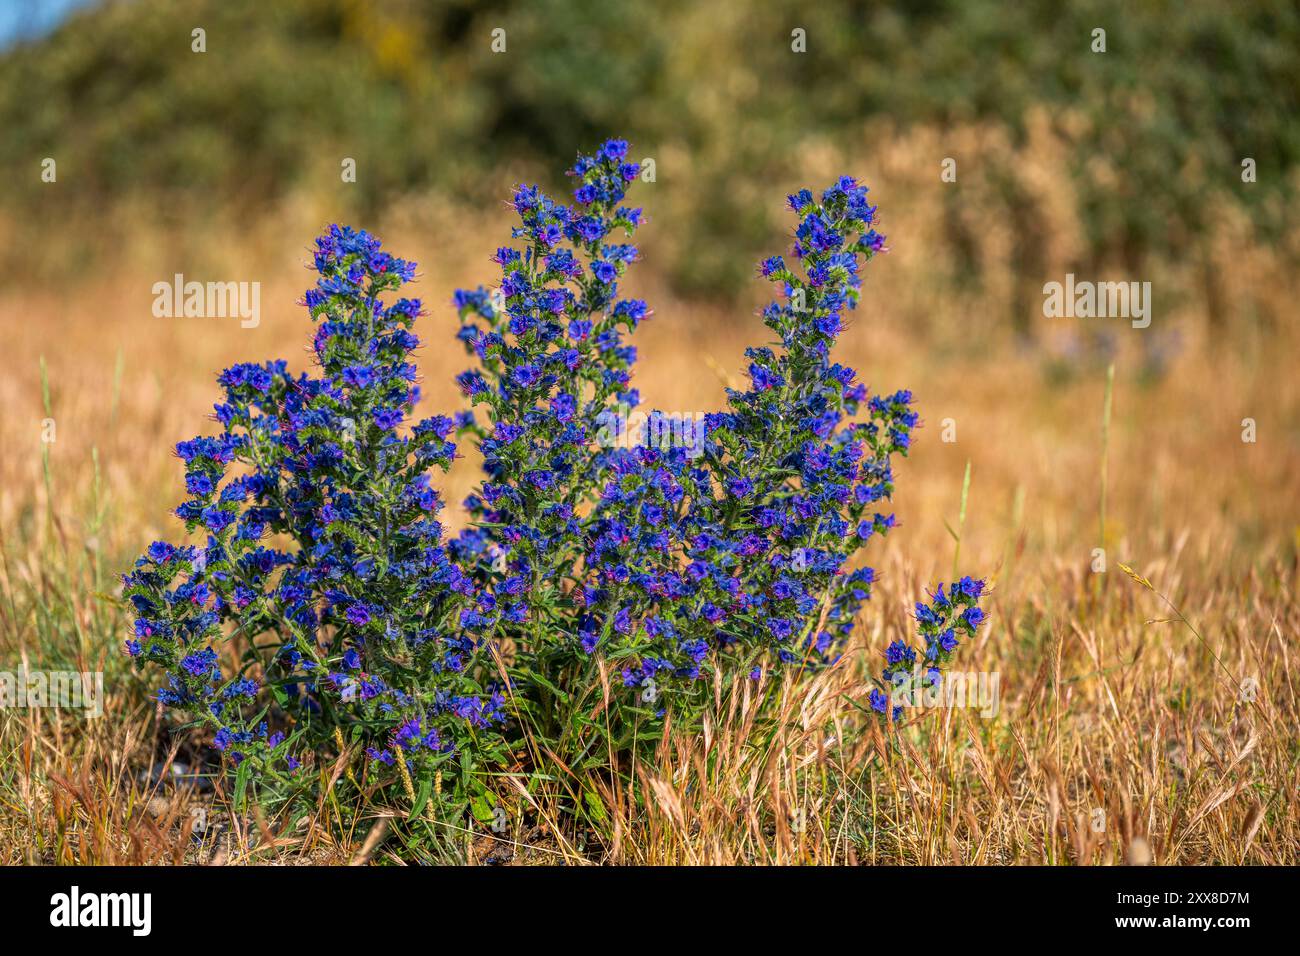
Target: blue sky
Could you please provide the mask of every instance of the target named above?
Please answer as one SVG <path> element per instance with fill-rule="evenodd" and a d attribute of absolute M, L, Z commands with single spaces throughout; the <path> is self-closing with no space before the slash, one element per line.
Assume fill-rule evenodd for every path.
<path fill-rule="evenodd" d="M 16 41 L 40 36 L 50 31 L 76 9 L 89 5 L 97 0 L 0 0 L 0 49 L 6 48 Z"/>

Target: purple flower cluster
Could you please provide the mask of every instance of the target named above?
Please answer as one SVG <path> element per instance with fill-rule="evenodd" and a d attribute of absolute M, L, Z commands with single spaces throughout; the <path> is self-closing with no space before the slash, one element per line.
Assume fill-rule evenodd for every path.
<path fill-rule="evenodd" d="M 493 611 L 465 623 L 478 632 L 511 637 L 547 680 L 562 672 L 564 654 L 601 655 L 619 663 L 624 685 L 655 690 L 627 700 L 689 706 L 693 683 L 730 659 L 748 675 L 759 660 L 810 667 L 834 661 L 875 578 L 871 568 L 847 569 L 848 560 L 871 536 L 888 534 L 896 520 L 879 509 L 893 491 L 892 455 L 906 454 L 917 419 L 908 391 L 870 398 L 853 370 L 831 361 L 830 350 L 860 292 L 860 264 L 883 248 L 865 188 L 846 176 L 817 198 L 807 190 L 789 198 L 800 221 L 792 254 L 798 273 L 778 255 L 761 263 L 761 275 L 782 285 L 783 297 L 762 312 L 783 347 L 749 349 L 750 389 L 729 392 L 728 410 L 707 415 L 703 455 L 682 447 L 592 448 L 612 401 L 634 408 L 640 399 L 628 383 L 635 352 L 622 341 L 649 312 L 642 301 L 617 297 L 617 281 L 637 251 L 613 237 L 632 234 L 641 212 L 619 205 L 636 169 L 622 162 L 626 145 L 613 141 L 574 167 L 576 207 L 561 206 L 529 187 L 514 195 L 524 249 L 500 249 L 501 295 L 494 307 L 486 290 L 457 293 L 462 339 L 479 364 L 459 379 L 493 424 L 481 441 L 489 478 L 467 504 L 480 526 L 460 539 L 465 550 L 506 557 L 475 581 L 492 598 Z M 651 429 L 667 418 L 652 411 L 647 422 Z"/>
<path fill-rule="evenodd" d="M 918 649 L 903 640 L 896 640 L 885 650 L 886 664 L 881 673 L 882 688 L 874 688 L 870 694 L 870 706 L 881 715 L 889 714 L 892 690 L 909 687 L 915 668 L 922 667 L 921 681 L 924 686 L 939 687 L 943 672 L 963 638 L 972 637 L 985 619 L 985 612 L 977 605 L 986 590 L 986 582 L 966 576 L 951 584 L 946 594 L 942 583 L 938 586 L 929 603 L 917 603 L 915 616 L 919 633 L 925 646 L 918 656 Z M 903 707 L 895 702 L 890 716 L 896 720 L 902 715 Z"/>
<path fill-rule="evenodd" d="M 457 760 L 461 779 L 515 750 L 525 723 L 533 734 L 556 719 L 586 720 L 582 703 L 608 670 L 622 675 L 604 718 L 611 726 L 673 712 L 687 722 L 711 693 L 703 677 L 745 680 L 769 667 L 816 668 L 835 661 L 876 578 L 872 568 L 850 566 L 865 542 L 892 529 L 893 455 L 906 455 L 918 420 L 909 391 L 873 396 L 830 352 L 861 292 L 861 265 L 884 247 L 865 188 L 846 176 L 817 197 L 807 189 L 788 198 L 799 221 L 789 259 L 772 256 L 758 268 L 782 293 L 761 315 L 781 346 L 748 349 L 749 389 L 728 391 L 726 409 L 706 415 L 700 447 L 672 441 L 672 418 L 651 411 L 646 426 L 671 440 L 632 447 L 608 440 L 610 414 L 640 404 L 630 379 L 637 351 L 625 340 L 651 312 L 641 299 L 619 297 L 619 284 L 639 251 L 629 241 L 644 217 L 623 199 L 640 172 L 623 140 L 612 140 L 575 163 L 573 201 L 563 205 L 531 185 L 517 188 L 511 201 L 520 223 L 494 258 L 501 276 L 494 288 L 457 291 L 458 337 L 475 363 L 456 382 L 479 411 L 406 423 L 417 400 L 413 323 L 422 312 L 419 300 L 383 298 L 414 277 L 414 264 L 391 256 L 368 234 L 336 226 L 316 242 L 317 282 L 304 299 L 315 322 L 316 375 L 291 376 L 283 362 L 235 366 L 221 374 L 220 435 L 180 443 L 189 499 L 176 510 L 190 531 L 206 534 L 206 546 L 153 544 L 125 580 L 138 616 L 129 653 L 167 668 L 163 702 L 203 713 L 226 754 L 273 774 L 343 737 L 362 745 L 374 766 L 405 765 L 422 775 Z M 462 434 L 478 443 L 485 476 L 465 502 L 469 528 L 446 540 L 428 471 L 449 468 Z M 963 579 L 920 617 L 929 660 L 941 667 L 960 634 L 978 626 L 981 583 Z M 915 659 L 911 648 L 889 649 L 891 668 Z M 267 733 L 267 706 L 287 732 Z"/>
<path fill-rule="evenodd" d="M 314 264 L 320 278 L 303 299 L 318 327 L 313 342 L 317 374 L 292 377 L 283 362 L 233 366 L 218 377 L 226 396 L 215 408 L 221 434 L 181 443 L 176 449 L 186 468 L 188 499 L 176 510 L 189 531 L 206 534 L 205 546 L 153 544 L 125 578 L 125 594 L 138 614 L 128 652 L 170 672 L 159 700 L 201 713 L 213 728 L 217 745 L 237 764 L 251 756 L 263 771 L 288 770 L 306 753 L 331 744 L 335 728 L 366 745 L 374 758 L 392 763 L 393 747 L 409 748 L 411 762 L 437 765 L 503 722 L 504 698 L 482 663 L 488 650 L 459 623 L 479 596 L 451 555 L 437 516 L 443 504 L 429 483 L 428 470 L 449 467 L 456 453 L 451 418 L 425 418 L 403 434 L 402 427 L 418 398 L 412 326 L 422 307 L 417 299 L 383 297 L 414 277 L 414 264 L 391 256 L 367 233 L 336 226 L 317 241 Z M 270 702 L 289 733 L 270 734 L 261 713 Z"/>

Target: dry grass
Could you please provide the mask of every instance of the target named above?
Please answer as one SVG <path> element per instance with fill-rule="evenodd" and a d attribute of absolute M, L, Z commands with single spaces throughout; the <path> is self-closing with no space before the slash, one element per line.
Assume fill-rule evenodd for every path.
<path fill-rule="evenodd" d="M 719 699 L 716 717 L 701 739 L 668 738 L 629 789 L 604 788 L 605 832 L 589 844 L 548 824 L 549 808 L 515 800 L 509 841 L 449 831 L 447 859 L 640 863 L 1213 863 L 1300 863 L 1297 763 L 1297 502 L 1300 498 L 1300 387 L 1294 375 L 1295 333 L 1251 319 L 1293 316 L 1294 289 L 1271 254 L 1224 226 L 1237 268 L 1222 280 L 1239 309 L 1225 329 L 1208 327 L 1194 300 L 1161 304 L 1147 333 L 1109 325 L 1119 343 L 1110 430 L 1102 441 L 1106 359 L 1052 361 L 996 333 L 1014 299 L 1009 278 L 960 297 L 928 281 L 947 264 L 927 261 L 924 238 L 940 207 L 902 148 L 880 152 L 877 190 L 897 252 L 871 264 L 867 299 L 843 345 L 843 356 L 873 389 L 913 388 L 926 423 L 914 455 L 899 468 L 898 531 L 870 556 L 884 580 L 843 663 L 784 698 L 791 721 L 779 729 L 752 724 L 754 701 Z M 127 622 L 109 599 L 117 572 L 150 540 L 172 534 L 181 468 L 165 449 L 200 430 L 216 396 L 212 373 L 231 361 L 283 356 L 301 368 L 306 332 L 302 310 L 291 306 L 305 283 L 304 242 L 329 211 L 306 203 L 253 235 L 204 277 L 262 280 L 263 325 L 243 331 L 231 320 L 156 320 L 149 314 L 152 282 L 190 269 L 184 247 L 158 239 L 123 256 L 121 269 L 61 290 L 13 289 L 0 297 L 8 369 L 0 384 L 0 670 L 30 666 L 106 671 L 107 715 L 98 721 L 56 711 L 0 710 L 0 862 L 364 862 L 396 859 L 389 823 L 403 808 L 373 806 L 360 824 L 323 800 L 313 825 L 285 834 L 272 821 L 231 817 L 222 789 L 197 791 L 203 781 L 156 771 L 193 755 L 172 749 L 141 684 L 115 654 Z M 998 673 L 1002 698 L 995 718 L 956 708 L 928 711 L 880 731 L 854 707 L 885 645 L 907 627 L 910 604 L 952 571 L 963 474 L 969 462 L 972 483 L 960 541 L 960 569 L 994 579 L 990 626 L 959 656 L 958 669 Z M 642 359 L 636 380 L 648 404 L 670 410 L 712 409 L 761 327 L 746 301 L 728 311 L 675 300 L 647 273 L 634 281 L 658 313 L 637 337 Z M 459 211 L 417 208 L 418 214 L 379 224 L 389 246 L 427 266 L 420 290 L 431 309 L 421 363 L 428 409 L 461 407 L 450 377 L 464 365 L 445 304 L 452 288 L 485 280 L 503 216 L 468 235 Z M 1161 375 L 1143 376 L 1154 335 L 1177 330 L 1181 341 Z M 1051 278 L 1066 270 L 1071 222 L 1058 223 L 1046 253 Z M 456 502 L 473 484 L 475 463 L 467 460 L 452 475 L 445 497 Z M 206 808 L 210 824 L 202 841 L 193 834 L 191 807 Z M 1048 341 L 1064 330 L 1083 343 L 1084 321 L 1042 329 Z M 991 232 L 985 254 L 998 258 L 1007 225 Z M 49 367 L 49 413 L 42 408 L 41 357 Z M 1106 548 L 1107 573 L 1090 571 L 1095 547 Z M 1245 417 L 1257 420 L 1258 442 L 1240 440 Z M 55 419 L 56 442 L 40 442 L 45 418 Z M 1151 589 L 1120 571 L 1122 561 L 1151 582 Z M 945 418 L 956 427 L 956 442 L 940 441 Z M 1240 690 L 1247 677 L 1259 687 L 1251 701 Z"/>
<path fill-rule="evenodd" d="M 645 775 L 653 810 L 642 818 L 630 812 L 624 823 L 621 859 L 647 863 L 1061 864 L 1065 863 L 1294 864 L 1300 831 L 1289 797 L 1297 781 L 1296 716 L 1288 634 L 1297 626 L 1295 602 L 1284 579 L 1260 574 L 1253 582 L 1258 596 L 1244 603 L 1225 588 L 1198 602 L 1190 616 L 1225 624 L 1212 656 L 1186 628 L 1144 627 L 1159 601 L 1116 576 L 1098 602 L 1091 595 L 1054 609 L 1048 600 L 994 601 L 995 629 L 965 655 L 960 666 L 1000 671 L 1004 693 L 997 719 L 983 720 L 978 711 L 954 708 L 930 712 L 887 731 L 865 733 L 847 751 L 836 746 L 857 722 L 842 698 L 860 699 L 867 691 L 852 662 L 820 678 L 790 703 L 794 723 L 760 748 L 747 747 L 746 711 L 741 707 L 705 739 L 666 746 L 656 771 Z M 1045 584 L 1058 595 L 1090 591 L 1082 576 L 1061 571 Z M 1253 703 L 1244 702 L 1229 674 L 1254 674 L 1261 687 Z"/>

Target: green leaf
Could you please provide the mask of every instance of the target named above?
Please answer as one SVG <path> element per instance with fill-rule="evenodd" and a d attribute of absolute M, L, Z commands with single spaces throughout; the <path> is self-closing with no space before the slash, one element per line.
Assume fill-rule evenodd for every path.
<path fill-rule="evenodd" d="M 593 790 L 586 790 L 583 795 L 587 810 L 592 819 L 597 822 L 601 822 L 605 820 L 606 816 L 606 810 L 603 802 Z"/>
<path fill-rule="evenodd" d="M 415 801 L 409 814 L 411 818 L 419 817 L 428 801 L 432 791 L 435 777 L 431 774 L 423 777 L 420 782 Z"/>
<path fill-rule="evenodd" d="M 252 760 L 246 759 L 240 763 L 236 776 L 235 793 L 234 800 L 236 808 L 240 809 L 244 808 L 246 792 L 252 769 Z"/>
<path fill-rule="evenodd" d="M 482 823 L 487 824 L 491 823 L 494 819 L 493 807 L 485 794 L 480 794 L 473 797 L 470 802 L 470 806 L 471 812 L 475 819 Z"/>
<path fill-rule="evenodd" d="M 528 675 L 529 679 L 543 686 L 563 702 L 567 702 L 570 698 L 570 695 L 548 680 L 538 672 L 533 672 Z"/>

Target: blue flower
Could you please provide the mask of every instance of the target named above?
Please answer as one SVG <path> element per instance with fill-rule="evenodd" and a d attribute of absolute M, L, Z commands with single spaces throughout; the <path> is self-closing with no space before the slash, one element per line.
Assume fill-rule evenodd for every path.
<path fill-rule="evenodd" d="M 876 575 L 857 560 L 863 547 L 893 529 L 894 456 L 908 453 L 919 421 L 908 390 L 873 395 L 831 355 L 860 297 L 863 263 L 885 248 L 866 189 L 850 176 L 788 197 L 796 221 L 792 246 L 758 266 L 776 296 L 760 313 L 772 345 L 747 349 L 748 385 L 727 390 L 724 408 L 703 415 L 642 414 L 633 376 L 638 352 L 628 337 L 653 314 L 644 300 L 619 298 L 620 277 L 641 258 L 631 239 L 645 217 L 625 200 L 640 171 L 623 139 L 610 139 L 572 165 L 573 201 L 557 201 L 536 186 L 520 185 L 510 200 L 518 221 L 493 258 L 499 273 L 490 286 L 456 291 L 450 332 L 472 363 L 455 381 L 472 406 L 401 427 L 420 401 L 414 352 L 422 303 L 399 295 L 416 270 L 366 231 L 334 225 L 315 241 L 315 283 L 302 296 L 313 324 L 311 372 L 292 377 L 284 362 L 234 364 L 219 375 L 218 434 L 178 443 L 188 497 L 175 509 L 189 533 L 207 531 L 203 548 L 153 543 L 123 581 L 135 622 L 126 653 L 167 673 L 157 699 L 205 721 L 254 788 L 301 764 L 261 720 L 272 704 L 327 767 L 339 758 L 335 730 L 370 756 L 360 788 L 405 788 L 402 772 L 454 780 L 491 771 L 521 749 L 521 722 L 577 720 L 565 708 L 588 708 L 596 688 L 575 684 L 616 667 L 632 693 L 607 701 L 599 719 L 614 740 L 653 741 L 656 734 L 634 732 L 653 715 L 690 729 L 718 679 L 789 669 L 793 681 L 835 663 L 861 618 Z M 959 641 L 983 623 L 984 582 L 962 577 L 916 610 L 928 681 L 937 681 Z M 468 441 L 484 469 L 449 537 L 433 468 L 448 470 Z M 919 658 L 911 643 L 891 642 L 870 709 L 891 714 L 887 691 Z M 212 645 L 239 634 L 239 653 L 219 656 Z M 507 720 L 505 690 L 521 707 Z M 635 415 L 643 440 L 630 442 Z"/>

